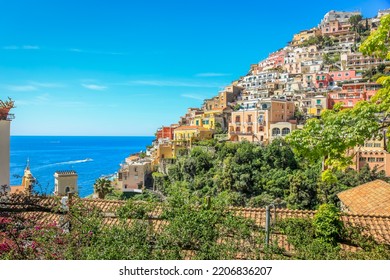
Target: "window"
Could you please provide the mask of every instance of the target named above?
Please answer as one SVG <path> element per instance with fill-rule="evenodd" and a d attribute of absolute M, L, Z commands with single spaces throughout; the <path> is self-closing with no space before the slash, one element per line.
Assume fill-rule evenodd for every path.
<path fill-rule="evenodd" d="M 349 73 L 345 73 L 345 76 L 349 76 Z"/>
<path fill-rule="evenodd" d="M 240 127 L 236 127 L 236 132 L 240 132 Z"/>
<path fill-rule="evenodd" d="M 252 133 L 252 127 L 251 126 L 247 128 L 247 132 L 250 133 Z"/>
<path fill-rule="evenodd" d="M 384 162 L 384 158 L 376 158 L 376 161 L 379 162 Z"/>
<path fill-rule="evenodd" d="M 196 126 L 199 126 L 199 120 L 196 120 Z"/>
<path fill-rule="evenodd" d="M 368 162 L 375 162 L 376 160 L 376 158 L 372 157 L 368 157 Z"/>
<path fill-rule="evenodd" d="M 65 188 L 65 192 L 66 194 L 70 192 L 70 188 L 68 186 Z"/>
<path fill-rule="evenodd" d="M 374 143 L 374 147 L 381 147 L 381 143 Z"/>
<path fill-rule="evenodd" d="M 282 131 L 282 136 L 285 136 L 289 134 L 290 133 L 290 129 L 288 128 L 283 128 Z"/>
<path fill-rule="evenodd" d="M 316 102 L 317 105 L 321 105 L 321 100 L 319 99 L 317 99 Z"/>
<path fill-rule="evenodd" d="M 367 142 L 369 143 L 365 143 L 365 147 L 373 147 L 373 143 Z"/>
<path fill-rule="evenodd" d="M 236 116 L 235 121 L 236 122 L 238 122 L 239 124 L 240 120 L 240 116 Z"/>
<path fill-rule="evenodd" d="M 248 115 L 248 122 L 252 122 L 252 115 Z"/>
<path fill-rule="evenodd" d="M 280 135 L 280 129 L 278 128 L 273 128 L 272 131 L 272 136 L 276 136 Z"/>

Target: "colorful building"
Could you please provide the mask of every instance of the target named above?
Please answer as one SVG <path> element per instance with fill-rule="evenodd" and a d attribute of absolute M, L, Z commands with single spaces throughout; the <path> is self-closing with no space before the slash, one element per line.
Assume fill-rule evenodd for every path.
<path fill-rule="evenodd" d="M 16 194 L 31 195 L 33 190 L 33 185 L 35 184 L 36 180 L 32 174 L 30 170 L 29 160 L 27 160 L 27 163 L 24 171 L 24 175 L 22 178 L 22 184 L 19 186 L 11 186 L 10 194 Z"/>
<path fill-rule="evenodd" d="M 294 117 L 295 106 L 294 102 L 290 101 L 267 98 L 254 101 L 256 105 L 245 107 L 232 113 L 231 120 L 229 124 L 229 136 L 231 141 L 241 141 L 245 140 L 251 142 L 263 143 L 264 144 L 270 142 L 270 129 L 271 125 L 281 122 L 287 122 Z"/>
<path fill-rule="evenodd" d="M 316 97 L 310 98 L 310 105 L 307 111 L 307 113 L 311 116 L 319 117 L 323 111 L 327 109 L 328 103 L 328 98 L 327 96 L 319 95 L 314 96 Z"/>
<path fill-rule="evenodd" d="M 184 142 L 188 141 L 190 142 L 194 140 L 203 140 L 212 139 L 213 131 L 209 129 L 199 126 L 178 126 L 174 131 L 174 141 L 179 142 Z"/>
<path fill-rule="evenodd" d="M 381 88 L 381 85 L 374 83 L 353 83 L 349 84 L 345 84 L 342 86 L 342 90 L 338 90 L 329 92 L 328 95 L 329 99 L 328 100 L 329 104 L 328 106 L 331 110 L 336 103 L 343 103 L 342 108 L 350 108 L 354 107 L 357 102 L 364 100 L 370 100 L 375 93 Z"/>
<path fill-rule="evenodd" d="M 343 71 L 330 71 L 329 73 L 331 77 L 334 82 L 341 82 L 353 80 L 357 79 L 356 72 L 355 70 L 347 70 Z"/>
<path fill-rule="evenodd" d="M 173 132 L 175 128 L 176 128 L 180 125 L 176 124 L 172 124 L 171 126 L 163 126 L 157 130 L 156 135 L 156 139 L 158 140 L 162 139 L 166 139 L 173 140 L 174 136 Z"/>
<path fill-rule="evenodd" d="M 390 176 L 390 153 L 386 149 L 386 137 L 382 137 L 384 138 L 380 140 L 378 139 L 372 139 L 365 142 L 363 146 L 356 147 L 354 150 L 353 165 L 350 167 L 358 171 L 366 165 L 368 165 L 371 171 L 375 168 L 379 171 L 385 171 L 386 176 Z"/>
<path fill-rule="evenodd" d="M 327 73 L 319 72 L 316 76 L 316 84 L 315 82 L 316 88 L 317 88 L 321 89 L 326 88 L 329 86 L 333 86 L 333 81 L 331 75 Z"/>
<path fill-rule="evenodd" d="M 121 166 L 120 170 L 118 172 L 118 187 L 123 193 L 130 192 L 141 192 L 147 185 L 150 179 L 150 176 L 152 172 L 151 161 L 150 159 L 144 159 L 137 157 L 139 156 L 134 157 L 130 157 L 126 158 L 125 162 Z"/>

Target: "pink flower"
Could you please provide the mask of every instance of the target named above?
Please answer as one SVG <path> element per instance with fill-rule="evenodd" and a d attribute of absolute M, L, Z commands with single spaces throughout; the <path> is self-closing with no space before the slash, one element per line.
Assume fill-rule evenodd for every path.
<path fill-rule="evenodd" d="M 0 253 L 3 252 L 7 252 L 11 249 L 9 245 L 8 244 L 4 242 L 5 243 L 0 243 Z"/>

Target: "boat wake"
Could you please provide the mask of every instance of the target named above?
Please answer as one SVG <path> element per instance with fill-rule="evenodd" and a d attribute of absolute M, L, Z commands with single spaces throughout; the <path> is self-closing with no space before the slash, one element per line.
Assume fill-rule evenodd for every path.
<path fill-rule="evenodd" d="M 85 158 L 87 159 L 77 160 L 62 162 L 54 163 L 45 165 L 35 168 L 36 169 L 41 169 L 49 167 L 65 165 L 70 165 L 75 164 L 89 162 L 94 160 L 90 158 Z"/>

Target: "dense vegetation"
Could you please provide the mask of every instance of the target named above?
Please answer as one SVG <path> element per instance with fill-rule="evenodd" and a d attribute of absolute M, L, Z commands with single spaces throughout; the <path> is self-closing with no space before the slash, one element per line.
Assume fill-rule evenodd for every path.
<path fill-rule="evenodd" d="M 167 175 L 159 173 L 154 175 L 156 188 L 165 194 L 169 194 L 171 188 L 180 186 L 198 197 L 212 197 L 225 192 L 229 195 L 231 204 L 236 206 L 263 207 L 273 203 L 293 209 L 316 209 L 318 205 L 325 203 L 337 203 L 337 193 L 347 189 L 379 178 L 384 179 L 384 173 L 371 170 L 366 166 L 359 172 L 349 169 L 344 172 L 336 171 L 334 180 L 323 181 L 321 175 L 321 161 L 312 162 L 302 157 L 295 155 L 288 143 L 281 139 L 277 139 L 267 146 L 262 146 L 246 142 L 236 143 L 226 142 L 218 143 L 214 141 L 203 142 L 192 148 L 189 153 L 178 158 L 174 164 L 169 167 Z"/>

